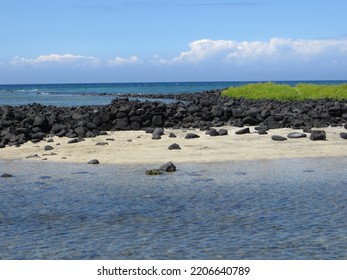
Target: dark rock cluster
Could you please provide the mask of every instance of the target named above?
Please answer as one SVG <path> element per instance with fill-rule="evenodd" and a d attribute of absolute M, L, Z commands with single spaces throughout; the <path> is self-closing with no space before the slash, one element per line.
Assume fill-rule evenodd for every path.
<path fill-rule="evenodd" d="M 22 106 L 0 106 L 0 148 L 10 145 L 18 146 L 28 141 L 37 142 L 49 136 L 66 136 L 77 142 L 86 137 L 92 137 L 102 134 L 106 131 L 125 130 L 136 130 L 154 128 L 197 128 L 204 130 L 225 125 L 240 127 L 251 125 L 260 127 L 260 132 L 266 133 L 267 129 L 290 127 L 297 129 L 309 130 L 313 128 L 321 128 L 329 126 L 343 126 L 347 121 L 347 102 L 328 99 L 321 100 L 293 101 L 284 102 L 267 100 L 251 100 L 222 97 L 220 90 L 215 90 L 192 94 L 175 95 L 172 103 L 164 103 L 156 101 L 142 101 L 134 100 L 130 101 L 126 97 L 113 100 L 110 105 L 96 106 L 66 107 L 45 106 L 38 104 L 33 104 Z M 152 130 L 154 139 L 160 139 L 161 132 Z M 218 136 L 226 131 L 217 131 Z M 241 130 L 239 134 L 247 132 Z"/>
<path fill-rule="evenodd" d="M 165 172 L 171 173 L 176 171 L 176 166 L 171 162 L 167 162 L 159 167 L 159 169 L 150 169 L 145 171 L 146 175 L 162 175 L 164 171 Z"/>

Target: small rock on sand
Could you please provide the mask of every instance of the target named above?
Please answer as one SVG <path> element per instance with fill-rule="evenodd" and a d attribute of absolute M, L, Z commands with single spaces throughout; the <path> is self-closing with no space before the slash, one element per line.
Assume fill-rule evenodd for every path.
<path fill-rule="evenodd" d="M 211 136 L 211 137 L 218 136 L 218 133 L 216 129 L 212 128 L 208 129 L 210 130 L 207 130 L 205 134 Z"/>
<path fill-rule="evenodd" d="M 262 127 L 258 129 L 258 134 L 261 135 L 267 135 L 268 133 L 266 128 Z"/>
<path fill-rule="evenodd" d="M 153 140 L 157 140 L 161 139 L 161 136 L 158 134 L 154 134 L 153 132 L 152 137 Z"/>
<path fill-rule="evenodd" d="M 304 133 L 300 132 L 292 132 L 288 134 L 287 137 L 290 138 L 304 138 L 308 136 Z"/>
<path fill-rule="evenodd" d="M 240 135 L 245 134 L 249 134 L 250 133 L 250 129 L 247 127 L 248 128 L 244 128 L 239 130 L 235 132 L 235 134 Z"/>
<path fill-rule="evenodd" d="M 310 140 L 315 141 L 322 140 L 326 140 L 326 132 L 323 130 L 313 130 L 310 136 Z"/>
<path fill-rule="evenodd" d="M 282 136 L 277 135 L 273 135 L 271 136 L 272 140 L 277 141 L 283 141 L 287 140 L 287 138 Z"/>
<path fill-rule="evenodd" d="M 49 145 L 45 145 L 47 146 L 44 146 L 44 151 L 49 151 L 55 149 L 51 146 Z"/>
<path fill-rule="evenodd" d="M 200 138 L 200 136 L 194 133 L 188 133 L 187 135 L 186 133 L 185 139 L 189 139 Z"/>
<path fill-rule="evenodd" d="M 218 133 L 219 136 L 223 136 L 228 135 L 228 131 L 225 129 L 220 129 L 219 128 Z"/>
<path fill-rule="evenodd" d="M 94 145 L 101 146 L 110 145 L 106 142 L 98 142 Z"/>
<path fill-rule="evenodd" d="M 31 154 L 33 155 L 29 155 L 25 158 L 27 159 L 34 158 L 39 158 L 41 157 L 37 155 L 39 154 Z"/>
<path fill-rule="evenodd" d="M 76 138 L 72 139 L 67 142 L 69 144 L 78 143 L 78 139 Z"/>
<path fill-rule="evenodd" d="M 170 150 L 180 150 L 181 149 L 179 145 L 180 144 L 174 143 L 172 144 L 167 148 Z"/>
<path fill-rule="evenodd" d="M 341 134 L 340 132 L 340 137 L 343 139 L 347 139 L 347 133 L 343 132 Z"/>

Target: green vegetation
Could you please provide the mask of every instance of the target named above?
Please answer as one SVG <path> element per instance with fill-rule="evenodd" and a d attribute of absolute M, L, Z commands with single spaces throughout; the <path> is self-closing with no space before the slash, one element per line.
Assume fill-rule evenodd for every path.
<path fill-rule="evenodd" d="M 283 84 L 278 84 L 270 82 L 265 83 L 258 83 L 248 84 L 243 86 L 237 87 L 232 87 L 227 89 L 222 92 L 222 95 L 225 96 L 237 98 L 243 97 L 247 99 L 267 99 L 284 101 L 289 100 L 297 100 L 320 99 L 328 98 L 333 99 L 347 99 L 347 84 L 331 85 L 302 84 L 294 86 Z"/>

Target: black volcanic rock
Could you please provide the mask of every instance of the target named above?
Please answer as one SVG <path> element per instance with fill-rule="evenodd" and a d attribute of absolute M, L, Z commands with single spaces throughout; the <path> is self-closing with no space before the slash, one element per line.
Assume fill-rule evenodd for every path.
<path fill-rule="evenodd" d="M 51 146 L 49 145 L 45 145 L 47 146 L 44 146 L 44 151 L 49 151 L 55 149 Z"/>
<path fill-rule="evenodd" d="M 187 135 L 186 133 L 185 139 L 189 139 L 200 138 L 200 136 L 194 133 L 188 133 Z"/>
<path fill-rule="evenodd" d="M 205 134 L 213 137 L 216 136 L 218 136 L 218 131 L 216 129 L 212 128 L 208 129 L 210 130 L 207 130 Z"/>
<path fill-rule="evenodd" d="M 347 139 L 347 133 L 343 132 L 341 134 L 340 132 L 340 137 L 343 139 Z"/>
<path fill-rule="evenodd" d="M 324 130 L 314 130 L 311 132 L 310 139 L 311 140 L 313 141 L 326 140 L 326 134 Z"/>
<path fill-rule="evenodd" d="M 271 138 L 272 140 L 277 141 L 283 141 L 287 140 L 287 138 L 282 136 L 276 135 L 272 135 Z"/>
<path fill-rule="evenodd" d="M 171 144 L 168 148 L 170 150 L 180 150 L 181 149 L 179 145 L 176 143 Z"/>
<path fill-rule="evenodd" d="M 287 128 L 302 129 L 309 134 L 313 127 L 319 128 L 329 126 L 344 126 L 347 130 L 347 100 L 333 100 L 329 99 L 298 101 L 250 100 L 242 98 L 229 98 L 221 96 L 221 90 L 212 90 L 191 94 L 169 94 L 164 97 L 172 100 L 171 104 L 159 102 L 163 95 L 157 94 L 149 94 L 145 95 L 131 94 L 112 100 L 112 104 L 75 107 L 67 107 L 45 106 L 38 104 L 32 104 L 20 106 L 0 106 L 0 145 L 18 146 L 28 141 L 37 142 L 52 136 L 76 138 L 93 137 L 100 135 L 101 131 L 118 130 L 128 130 L 151 129 L 149 133 L 153 133 L 155 127 L 165 127 L 207 130 L 211 127 L 220 127 L 226 125 L 241 127 L 245 125 L 258 125 L 267 129 Z M 129 97 L 145 97 L 159 99 L 154 101 L 147 101 L 129 100 Z M 249 133 L 246 128 L 237 133 Z M 215 131 L 210 130 L 209 135 L 217 135 Z M 264 130 L 258 130 L 259 135 L 267 132 Z M 317 139 L 315 132 L 311 138 Z"/>
<path fill-rule="evenodd" d="M 162 165 L 159 169 L 166 172 L 174 172 L 176 171 L 176 167 L 172 162 L 168 162 L 168 163 Z"/>
<path fill-rule="evenodd" d="M 245 125 L 251 125 L 249 126 L 257 125 L 259 124 L 259 120 L 256 119 L 256 118 L 249 116 L 245 117 L 242 121 L 242 124 Z"/>
<path fill-rule="evenodd" d="M 70 140 L 66 143 L 71 144 L 78 143 L 79 142 L 77 138 L 75 138 Z"/>
<path fill-rule="evenodd" d="M 37 116 L 36 116 L 32 125 L 34 126 L 32 127 L 38 127 L 44 131 L 49 131 L 49 127 L 48 122 L 46 118 L 47 117 L 45 117 L 41 115 Z"/>
<path fill-rule="evenodd" d="M 248 128 L 244 128 L 236 131 L 235 134 L 239 135 L 248 134 L 250 133 L 250 129 L 247 127 Z"/>
<path fill-rule="evenodd" d="M 298 132 L 292 132 L 288 134 L 287 137 L 290 138 L 305 138 L 308 136 L 304 133 Z"/>
<path fill-rule="evenodd" d="M 96 165 L 100 163 L 99 160 L 95 159 L 93 159 L 89 161 L 88 161 L 87 165 L 88 164 Z"/>
<path fill-rule="evenodd" d="M 228 135 L 228 131 L 225 129 L 223 128 L 218 130 L 218 134 L 219 136 L 223 136 Z"/>
<path fill-rule="evenodd" d="M 260 127 L 257 131 L 259 135 L 267 135 L 268 134 L 267 130 L 268 129 L 264 127 Z"/>

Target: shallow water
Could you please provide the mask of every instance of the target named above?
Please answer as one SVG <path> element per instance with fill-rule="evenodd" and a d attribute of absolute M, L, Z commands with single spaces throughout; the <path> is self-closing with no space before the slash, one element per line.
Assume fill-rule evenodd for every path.
<path fill-rule="evenodd" d="M 320 158 L 316 159 L 301 159 L 257 161 L 242 161 L 208 164 L 179 164 L 177 173 L 160 176 L 145 176 L 145 169 L 157 166 L 96 166 L 73 164 L 31 163 L 14 161 L 8 162 L 0 161 L 0 173 L 13 173 L 13 178 L 0 178 L 0 259 L 347 259 L 347 175 L 345 158 Z"/>

